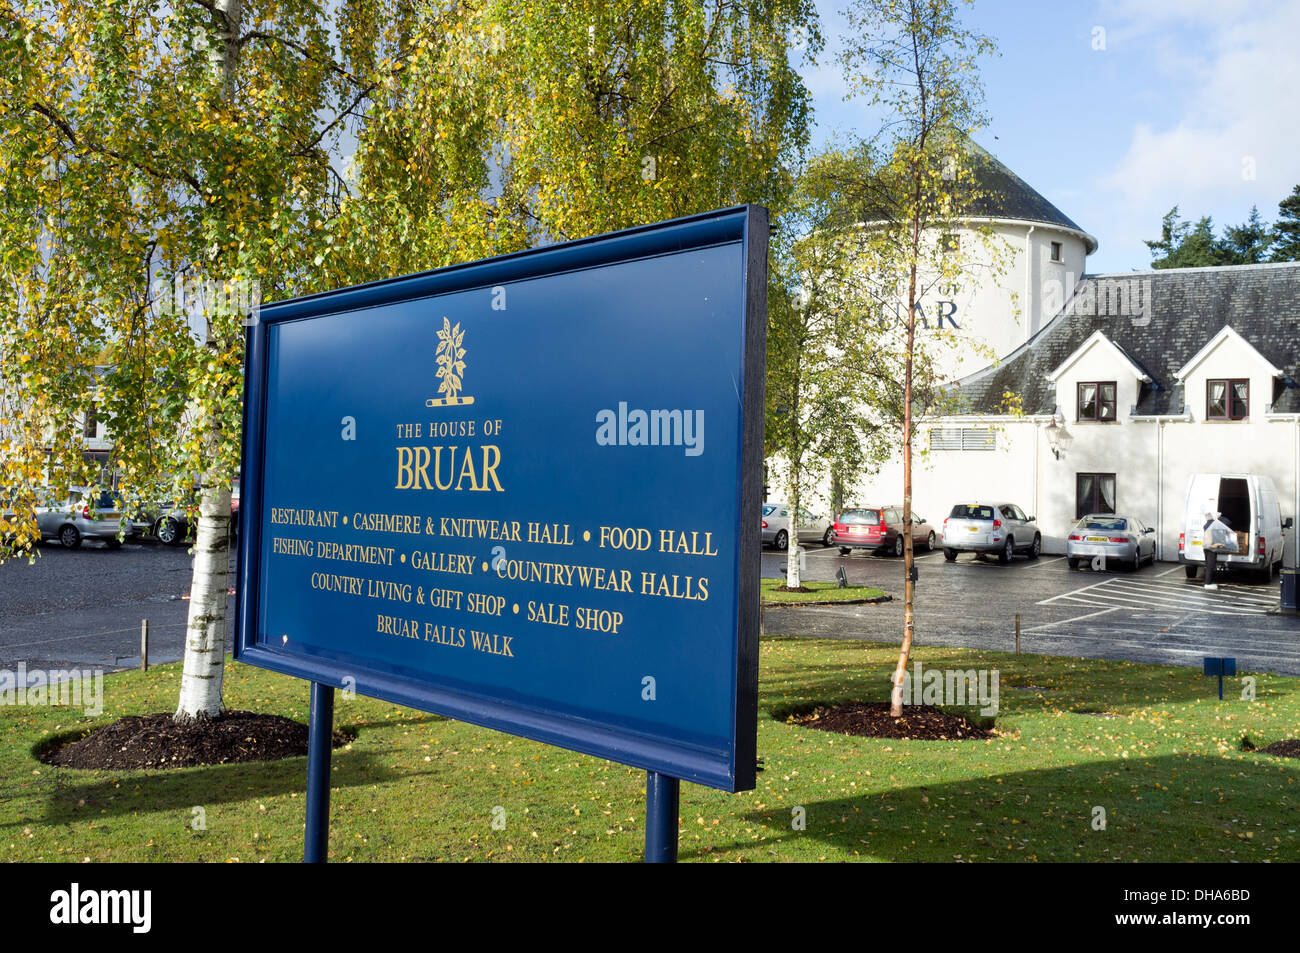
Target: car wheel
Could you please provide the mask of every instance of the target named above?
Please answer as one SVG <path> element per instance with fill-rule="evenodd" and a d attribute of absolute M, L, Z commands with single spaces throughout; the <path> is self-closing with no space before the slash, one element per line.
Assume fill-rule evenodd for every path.
<path fill-rule="evenodd" d="M 154 533 L 161 543 L 172 546 L 179 545 L 183 538 L 183 533 L 179 524 L 175 519 L 169 517 L 159 520 Z"/>
<path fill-rule="evenodd" d="M 893 553 L 895 557 L 902 557 L 904 554 L 904 541 L 900 533 L 894 542 Z"/>
<path fill-rule="evenodd" d="M 1010 562 L 1014 554 L 1014 539 L 1008 536 L 1005 541 L 1003 549 L 998 553 L 998 562 L 1002 564 L 1006 564 Z"/>
<path fill-rule="evenodd" d="M 943 552 L 946 561 L 951 562 L 956 561 L 958 554 L 956 550 L 948 548 L 944 548 Z"/>
<path fill-rule="evenodd" d="M 1077 569 L 1080 561 L 1078 558 L 1070 557 L 1066 559 L 1068 565 L 1071 570 Z"/>
<path fill-rule="evenodd" d="M 1185 564 L 1185 574 L 1187 579 L 1196 579 L 1200 570 L 1196 564 Z"/>
<path fill-rule="evenodd" d="M 788 546 L 788 534 L 783 529 L 777 533 L 774 542 L 775 548 L 780 551 L 785 551 Z"/>
<path fill-rule="evenodd" d="M 834 534 L 833 527 L 827 529 L 823 536 L 822 541 L 824 547 L 830 548 L 834 542 Z"/>
<path fill-rule="evenodd" d="M 58 538 L 63 547 L 70 549 L 76 549 L 81 545 L 82 537 L 78 529 L 72 525 L 66 525 L 60 529 Z"/>
<path fill-rule="evenodd" d="M 1041 551 L 1041 538 L 1039 535 L 1035 535 L 1028 556 L 1029 559 L 1038 559 Z"/>
<path fill-rule="evenodd" d="M 927 544 L 927 551 L 933 551 L 935 547 L 936 538 L 935 534 L 932 530 L 928 535 Z"/>
<path fill-rule="evenodd" d="M 845 556 L 849 556 L 852 551 L 850 547 L 839 547 L 839 551 L 840 555 Z"/>

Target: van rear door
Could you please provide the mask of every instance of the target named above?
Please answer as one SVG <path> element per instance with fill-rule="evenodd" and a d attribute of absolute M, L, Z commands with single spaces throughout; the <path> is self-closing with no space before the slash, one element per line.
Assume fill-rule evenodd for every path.
<path fill-rule="evenodd" d="M 1206 512 L 1212 512 L 1218 509 L 1219 486 L 1220 476 L 1216 474 L 1193 474 L 1189 480 L 1183 523 L 1184 547 L 1183 554 L 1186 560 L 1192 562 L 1204 562 L 1203 543 L 1203 530 Z"/>
<path fill-rule="evenodd" d="M 1221 514 L 1221 519 L 1237 535 L 1238 552 L 1226 554 L 1229 562 L 1253 562 L 1255 558 L 1256 528 L 1258 508 L 1257 497 L 1258 493 L 1256 480 L 1245 475 L 1231 476 L 1220 476 L 1217 511 Z M 1244 533 L 1244 546 L 1241 542 L 1242 537 Z"/>

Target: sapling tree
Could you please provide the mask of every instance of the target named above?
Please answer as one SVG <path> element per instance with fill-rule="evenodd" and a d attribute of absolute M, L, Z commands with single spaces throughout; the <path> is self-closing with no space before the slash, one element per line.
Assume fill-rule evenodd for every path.
<path fill-rule="evenodd" d="M 858 231 L 863 293 L 894 305 L 902 320 L 890 323 L 889 343 L 874 353 L 874 367 L 883 380 L 898 382 L 883 410 L 897 422 L 903 474 L 904 604 L 902 641 L 891 694 L 891 715 L 901 716 L 904 678 L 914 638 L 914 560 L 912 535 L 913 445 L 918 408 L 918 382 L 939 380 L 937 356 L 944 347 L 978 345 L 956 340 L 952 329 L 928 329 L 925 338 L 918 337 L 918 308 L 930 290 L 988 280 L 1005 267 L 1006 251 L 974 216 L 980 200 L 977 173 L 978 151 L 970 147 L 968 137 L 984 120 L 976 60 L 994 51 L 993 41 L 962 26 L 955 0 L 853 0 L 848 7 L 849 38 L 840 59 L 852 92 L 884 112 L 887 122 L 872 142 L 881 158 L 871 207 L 864 210 L 864 227 Z M 956 241 L 958 230 L 977 241 Z"/>

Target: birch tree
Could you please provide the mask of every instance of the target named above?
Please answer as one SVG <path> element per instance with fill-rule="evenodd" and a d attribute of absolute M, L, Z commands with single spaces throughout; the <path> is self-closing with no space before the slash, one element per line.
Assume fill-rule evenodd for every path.
<path fill-rule="evenodd" d="M 903 473 L 903 523 L 911 526 L 914 429 L 918 380 L 933 380 L 936 348 L 977 345 L 936 331 L 918 340 L 918 306 L 931 288 L 988 280 L 1005 267 L 1006 249 L 997 247 L 990 230 L 971 220 L 969 210 L 977 207 L 978 187 L 967 138 L 985 121 L 976 60 L 995 51 L 992 39 L 963 28 L 957 15 L 961 0 L 852 0 L 847 13 L 851 36 L 840 59 L 852 92 L 884 112 L 888 120 L 874 143 L 883 156 L 867 227 L 861 231 L 864 291 L 884 301 L 898 301 L 902 309 L 896 344 L 877 355 L 898 370 L 882 379 L 899 381 L 895 399 Z M 914 639 L 914 556 L 911 532 L 904 533 L 904 621 L 899 657 L 892 682 L 891 716 L 902 715 L 903 683 Z M 979 236 L 988 264 L 979 275 L 971 273 L 977 256 L 952 242 L 951 231 L 964 224 Z"/>
<path fill-rule="evenodd" d="M 283 298 L 747 201 L 781 206 L 807 138 L 808 95 L 786 55 L 788 35 L 816 36 L 815 16 L 808 0 L 778 0 L 755 9 L 725 0 L 609 6 L 597 0 L 437 4 L 390 0 L 277 0 L 116 0 L 94 5 L 70 0 L 0 0 L 0 283 L 0 393 L 20 398 L 0 429 L 0 545 L 29 551 L 36 537 L 31 507 L 41 486 L 93 482 L 74 422 L 97 406 L 113 433 L 116 492 L 128 507 L 184 496 L 198 482 L 198 526 L 178 721 L 201 720 L 220 714 L 226 645 L 230 490 L 239 462 L 245 314 L 256 299 Z"/>
<path fill-rule="evenodd" d="M 858 293 L 858 211 L 873 188 L 874 172 L 870 151 L 861 146 L 848 150 L 832 146 L 812 157 L 800 175 L 787 212 L 780 219 L 773 247 L 773 281 L 769 295 L 767 453 L 779 461 L 784 496 L 796 521 L 810 494 L 830 476 L 851 484 L 888 454 L 887 430 L 870 410 L 884 400 L 879 377 L 870 370 L 880 329 L 873 300 Z M 800 589 L 799 546 L 794 537 L 787 553 L 787 588 Z"/>
<path fill-rule="evenodd" d="M 96 406 L 112 431 L 116 493 L 130 510 L 161 498 L 184 500 L 197 482 L 197 530 L 178 721 L 201 720 L 220 714 L 226 642 L 231 485 L 239 464 L 244 320 L 259 299 L 323 289 L 337 277 L 325 264 L 334 243 L 329 224 L 342 216 L 344 189 L 331 161 L 346 124 L 358 119 L 371 94 L 404 69 L 420 36 L 409 15 L 378 2 L 349 4 L 335 26 L 342 39 L 335 45 L 326 8 L 310 0 L 258 5 L 237 0 L 178 0 L 170 6 L 135 0 L 86 5 L 69 0 L 22 4 L 7 0 L 0 7 L 0 50 L 8 64 L 0 84 L 0 277 L 6 290 L 0 305 L 1 389 L 21 397 L 0 460 L 0 485 L 11 488 L 10 540 L 28 546 L 36 537 L 29 503 L 39 486 L 98 482 L 100 476 L 82 462 L 76 420 Z"/>

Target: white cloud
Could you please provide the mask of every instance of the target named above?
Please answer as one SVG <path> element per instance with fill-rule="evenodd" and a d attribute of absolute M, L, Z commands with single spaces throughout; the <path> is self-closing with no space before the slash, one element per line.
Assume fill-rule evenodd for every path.
<path fill-rule="evenodd" d="M 1259 201 L 1264 207 L 1280 199 L 1300 177 L 1300 123 L 1294 119 L 1300 106 L 1300 65 L 1293 53 L 1295 38 L 1300 35 L 1300 2 L 1241 5 L 1178 0 L 1111 3 L 1112 8 L 1131 8 L 1131 20 L 1120 22 L 1131 43 L 1145 31 L 1156 35 L 1171 28 L 1193 30 L 1209 39 L 1198 69 L 1189 67 L 1167 77 L 1171 98 L 1183 83 L 1173 123 L 1136 122 L 1126 156 L 1099 180 L 1100 188 L 1119 191 L 1129 201 L 1167 209 L 1178 202 L 1187 211 L 1231 201 Z"/>

